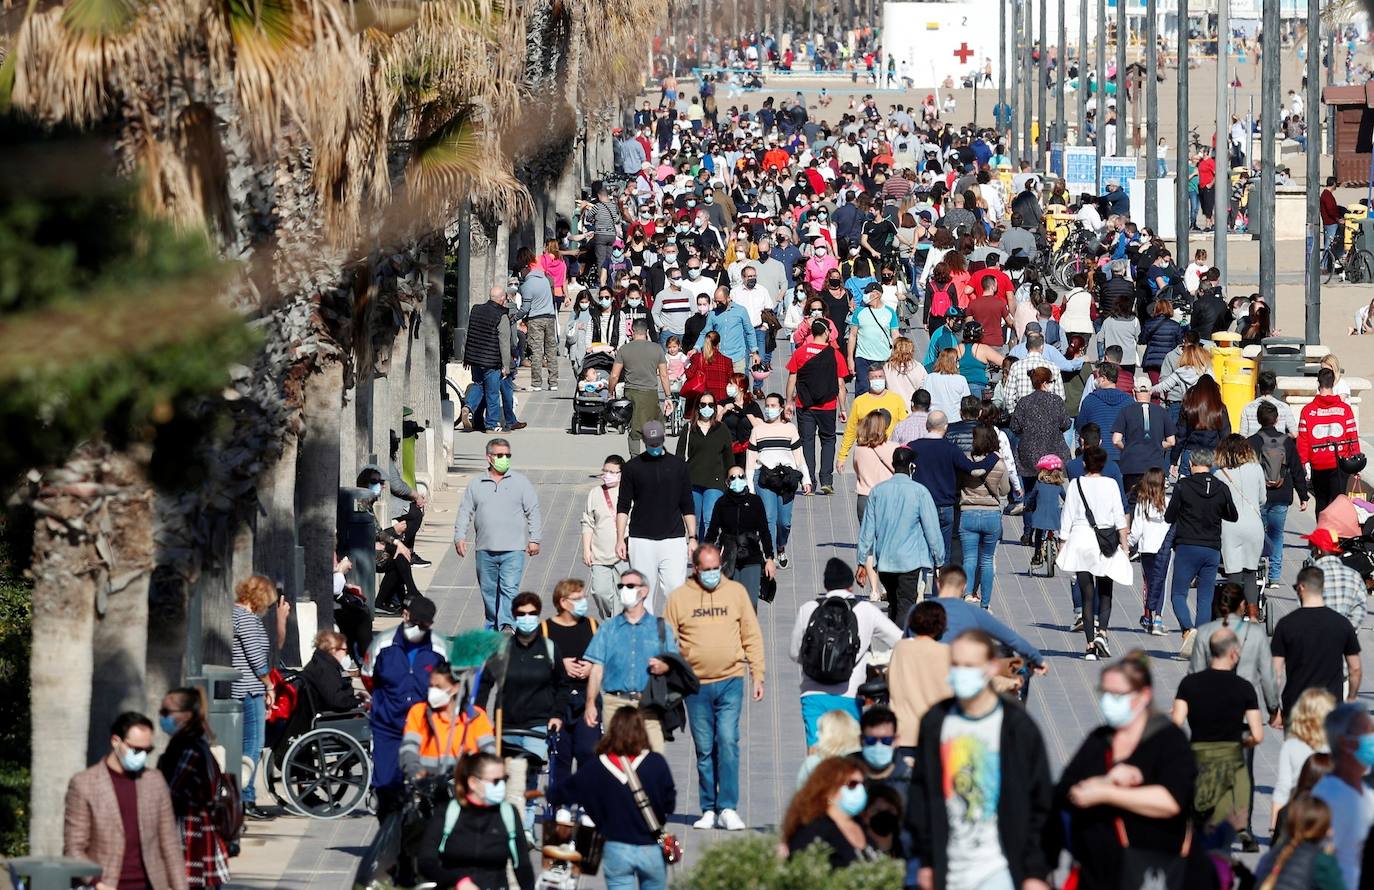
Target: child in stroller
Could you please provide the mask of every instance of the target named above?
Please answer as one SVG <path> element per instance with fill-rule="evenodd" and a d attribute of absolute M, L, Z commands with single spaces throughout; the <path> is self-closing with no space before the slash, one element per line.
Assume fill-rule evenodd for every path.
<path fill-rule="evenodd" d="M 610 397 L 609 388 L 610 372 L 614 364 L 614 356 L 608 347 L 601 344 L 592 344 L 578 370 L 579 379 L 575 387 L 571 433 L 578 434 L 585 428 L 592 428 L 599 434 L 604 434 L 606 426 L 606 407 Z"/>

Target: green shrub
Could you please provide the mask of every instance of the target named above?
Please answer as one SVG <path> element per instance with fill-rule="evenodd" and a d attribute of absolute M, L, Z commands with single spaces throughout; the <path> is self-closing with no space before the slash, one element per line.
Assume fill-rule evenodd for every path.
<path fill-rule="evenodd" d="M 823 887 L 827 890 L 886 890 L 903 885 L 904 865 L 900 861 L 884 858 L 877 862 L 857 863 L 847 868 L 835 870 L 828 864 L 828 850 L 822 845 L 814 845 L 791 859 L 780 859 L 778 855 L 779 837 L 759 834 L 715 844 L 703 851 L 693 866 L 672 882 L 674 890 L 816 890 Z"/>

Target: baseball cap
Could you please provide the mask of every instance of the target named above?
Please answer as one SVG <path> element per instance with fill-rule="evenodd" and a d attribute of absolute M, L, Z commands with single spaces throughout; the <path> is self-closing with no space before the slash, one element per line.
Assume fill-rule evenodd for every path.
<path fill-rule="evenodd" d="M 875 281 L 876 282 L 871 282 L 864 286 L 863 291 L 865 293 L 881 292 L 882 288 L 881 284 Z"/>
<path fill-rule="evenodd" d="M 1038 333 L 1043 334 L 1043 326 L 1037 321 L 1031 321 L 1025 325 L 1023 333 Z"/>
<path fill-rule="evenodd" d="M 613 243 L 613 248 L 624 248 L 624 240 L 617 238 Z"/>
<path fill-rule="evenodd" d="M 664 444 L 666 434 L 664 425 L 661 421 L 655 420 L 650 420 L 645 423 L 642 428 L 642 437 L 645 444 L 650 447 L 657 447 Z"/>

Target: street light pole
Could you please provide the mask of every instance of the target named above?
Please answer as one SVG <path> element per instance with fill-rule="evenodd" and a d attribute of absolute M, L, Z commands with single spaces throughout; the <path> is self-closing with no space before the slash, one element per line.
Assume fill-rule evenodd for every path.
<path fill-rule="evenodd" d="M 1229 0 L 1218 0 L 1216 96 L 1216 127 L 1215 150 L 1216 174 L 1214 180 L 1214 251 L 1213 264 L 1221 273 L 1221 281 L 1227 281 L 1227 238 L 1229 230 L 1230 152 L 1229 146 L 1230 130 L 1227 109 L 1227 93 L 1229 89 L 1230 28 L 1229 17 Z M 1308 0 L 1315 6 L 1317 0 Z"/>
<path fill-rule="evenodd" d="M 1276 167 L 1275 146 L 1275 126 L 1279 115 L 1281 60 L 1279 53 L 1279 37 L 1280 21 L 1279 0 L 1263 0 L 1261 44 L 1262 59 L 1261 104 L 1261 180 L 1259 213 L 1260 231 L 1259 276 L 1260 292 L 1270 307 L 1271 315 L 1275 310 L 1276 281 L 1275 236 L 1274 223 L 1276 208 L 1275 185 Z"/>
<path fill-rule="evenodd" d="M 1019 162 L 1022 156 L 1020 148 L 1020 121 L 1025 112 L 1021 102 L 1020 90 L 1021 68 L 1019 63 L 1020 39 L 1021 0 L 1005 0 L 1011 5 L 1012 17 L 1011 29 L 1008 39 L 1011 52 L 1007 60 L 1010 64 L 1011 84 L 1011 103 L 1012 111 L 1008 136 L 1008 149 L 1013 169 L 1019 169 Z"/>
<path fill-rule="evenodd" d="M 1192 218 L 1188 186 L 1190 172 L 1189 161 L 1190 142 L 1189 119 L 1189 26 L 1188 0 L 1178 0 L 1177 94 L 1176 113 L 1177 133 L 1175 151 L 1175 242 L 1177 263 L 1190 263 L 1189 241 Z"/>
<path fill-rule="evenodd" d="M 1078 73 L 1077 106 L 1078 133 L 1076 142 L 1079 147 L 1086 146 L 1086 110 L 1088 94 L 1088 70 L 1087 57 L 1088 35 L 1088 21 L 1090 10 L 1089 0 L 1081 0 L 1080 5 L 1079 39 L 1076 53 Z"/>
<path fill-rule="evenodd" d="M 1308 125 L 1307 131 L 1308 139 L 1306 157 L 1307 217 L 1307 252 L 1305 292 L 1305 339 L 1308 344 L 1320 343 L 1320 292 L 1321 282 L 1319 265 L 1322 245 L 1322 231 L 1319 206 L 1320 184 L 1320 157 L 1322 137 L 1320 124 L 1321 32 L 1319 3 L 1309 0 L 1307 23 L 1307 88 L 1306 105 Z"/>
<path fill-rule="evenodd" d="M 1039 8 L 1038 40 L 1040 60 L 1037 82 L 1037 118 L 1039 122 L 1038 138 L 1036 146 L 1035 161 L 1036 169 L 1042 169 L 1050 135 L 1050 117 L 1047 111 L 1049 58 L 1048 54 L 1049 46 L 1047 23 L 1047 12 L 1049 0 L 1040 0 Z"/>
<path fill-rule="evenodd" d="M 1100 194 L 1102 190 L 1102 162 L 1105 152 L 1106 88 L 1106 0 L 1098 0 L 1098 35 L 1095 84 L 1096 94 L 1095 129 L 1096 161 L 1094 189 L 1095 194 Z"/>
<path fill-rule="evenodd" d="M 996 130 L 1000 138 L 1004 132 L 1004 117 L 1006 109 L 1006 74 L 1008 37 L 1007 32 L 1007 2 L 998 3 L 999 11 L 999 40 L 998 49 L 999 53 L 998 76 L 998 102 L 994 120 Z"/>
<path fill-rule="evenodd" d="M 1023 159 L 1031 162 L 1033 168 L 1035 163 L 1035 152 L 1032 134 L 1034 123 L 1034 83 L 1036 70 L 1033 57 L 1034 48 L 1033 0 L 1026 0 L 1022 18 L 1024 38 L 1023 102 L 1026 112 L 1022 118 L 1023 142 Z"/>
<path fill-rule="evenodd" d="M 1159 224 L 1158 205 L 1159 175 L 1158 118 L 1157 25 L 1157 0 L 1146 0 L 1145 52 L 1146 56 L 1146 153 L 1147 169 L 1145 173 L 1145 221 L 1152 232 L 1157 232 Z"/>
<path fill-rule="evenodd" d="M 1128 28 L 1126 10 L 1126 0 L 1116 0 L 1117 8 L 1116 51 L 1116 76 L 1117 94 L 1116 99 L 1115 156 L 1124 157 L 1126 153 L 1126 71 L 1126 44 Z"/>
<path fill-rule="evenodd" d="M 1058 0 L 1058 51 L 1056 85 L 1056 121 L 1055 134 L 1060 145 L 1067 145 L 1067 126 L 1066 85 L 1068 66 L 1068 51 L 1066 17 L 1066 0 Z"/>

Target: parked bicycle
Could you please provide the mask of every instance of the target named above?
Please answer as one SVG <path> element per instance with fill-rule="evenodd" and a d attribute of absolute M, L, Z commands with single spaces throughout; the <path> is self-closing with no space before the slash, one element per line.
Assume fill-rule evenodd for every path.
<path fill-rule="evenodd" d="M 1356 228 L 1352 231 L 1348 246 L 1342 251 L 1334 241 L 1323 249 L 1320 262 L 1324 283 L 1331 283 L 1338 275 L 1340 281 L 1345 283 L 1360 284 L 1374 282 L 1374 253 L 1363 246 L 1363 229 Z"/>

